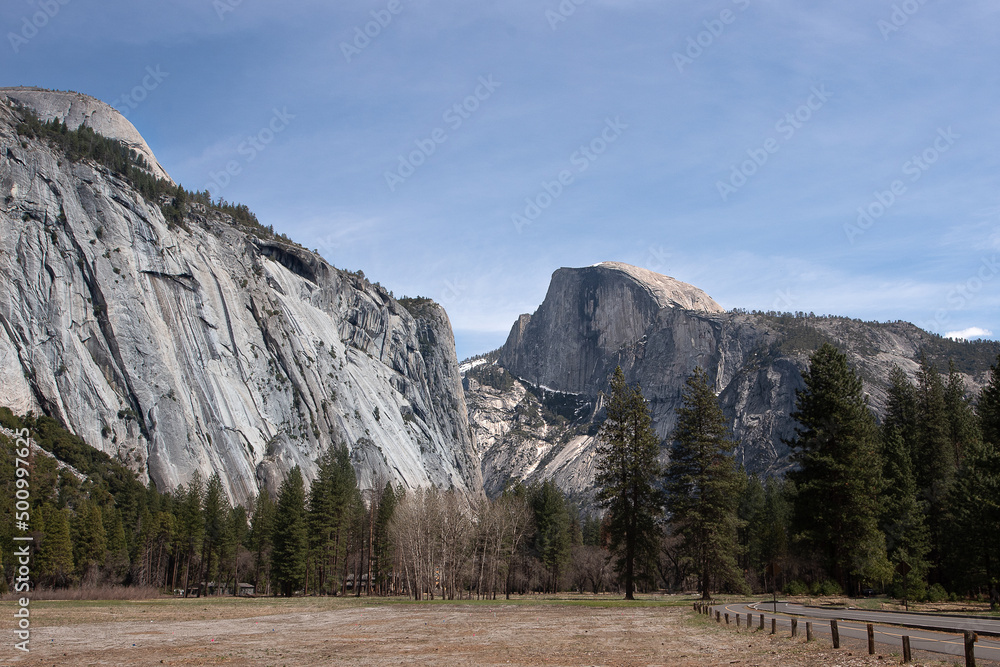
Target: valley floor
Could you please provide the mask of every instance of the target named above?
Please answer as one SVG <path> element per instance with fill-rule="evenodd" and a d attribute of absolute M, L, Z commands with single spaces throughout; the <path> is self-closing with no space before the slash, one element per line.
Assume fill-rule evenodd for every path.
<path fill-rule="evenodd" d="M 431 664 L 436 665 L 692 665 L 898 665 L 899 656 L 868 657 L 860 644 L 834 651 L 827 640 L 806 645 L 803 640 L 724 628 L 692 612 L 689 598 L 659 597 L 625 605 L 619 598 L 582 596 L 568 600 L 521 599 L 512 601 L 407 603 L 397 600 L 340 598 L 248 599 L 215 598 L 109 602 L 87 601 L 37 601 L 31 604 L 31 653 L 15 651 L 11 621 L 15 605 L 9 601 L 0 603 L 0 665 L 308 665 L 350 664 L 361 665 Z"/>

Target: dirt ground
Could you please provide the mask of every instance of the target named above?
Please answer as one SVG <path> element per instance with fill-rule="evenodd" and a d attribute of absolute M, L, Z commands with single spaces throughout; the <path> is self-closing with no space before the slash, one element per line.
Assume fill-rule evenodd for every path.
<path fill-rule="evenodd" d="M 867 656 L 860 645 L 834 651 L 828 641 L 812 642 L 719 626 L 678 603 L 626 606 L 609 598 L 595 605 L 590 601 L 438 602 L 417 604 L 366 599 L 203 599 L 112 602 L 74 602 L 38 601 L 32 604 L 30 654 L 13 649 L 13 603 L 0 603 L 0 665 L 48 665 L 71 666 L 108 665 L 391 665 L 415 663 L 469 667 L 473 665 L 674 665 L 840 666 L 899 664 L 899 656 Z"/>

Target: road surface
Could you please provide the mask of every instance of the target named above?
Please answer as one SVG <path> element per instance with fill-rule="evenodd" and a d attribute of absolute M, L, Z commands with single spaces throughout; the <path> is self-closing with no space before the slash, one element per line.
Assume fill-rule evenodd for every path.
<path fill-rule="evenodd" d="M 1000 619 L 966 618 L 955 616 L 873 611 L 852 609 L 824 609 L 789 603 L 777 602 L 777 614 L 771 601 L 751 604 L 739 603 L 712 606 L 712 615 L 718 610 L 723 616 L 729 612 L 731 624 L 736 625 L 736 614 L 740 615 L 742 626 L 746 624 L 747 614 L 751 614 L 754 626 L 759 628 L 760 614 L 764 615 L 766 631 L 770 631 L 771 619 L 776 618 L 778 632 L 790 632 L 791 618 L 798 618 L 798 633 L 804 637 L 806 632 L 805 623 L 811 620 L 814 635 L 831 635 L 829 620 L 837 619 L 840 637 L 867 641 L 867 623 L 873 623 L 876 648 L 886 652 L 902 653 L 902 636 L 909 636 L 912 651 L 925 651 L 954 656 L 964 656 L 964 630 L 980 633 L 975 652 L 978 660 L 1000 661 Z"/>

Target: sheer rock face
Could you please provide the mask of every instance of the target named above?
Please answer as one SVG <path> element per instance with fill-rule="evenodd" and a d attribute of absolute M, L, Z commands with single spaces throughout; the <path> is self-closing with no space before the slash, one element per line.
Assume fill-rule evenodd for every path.
<path fill-rule="evenodd" d="M 533 315 L 522 315 L 494 359 L 493 386 L 487 385 L 483 365 L 467 371 L 465 382 L 471 420 L 478 437 L 486 492 L 496 495 L 507 483 L 551 478 L 586 504 L 592 496 L 592 483 L 603 392 L 615 367 L 621 366 L 629 383 L 638 383 L 648 401 L 656 431 L 664 444 L 664 460 L 687 376 L 699 365 L 708 371 L 738 444 L 737 458 L 750 472 L 781 473 L 789 467 L 789 448 L 783 441 L 794 436 L 795 423 L 791 417 L 811 351 L 827 340 L 842 349 L 863 378 L 873 409 L 882 413 L 890 370 L 897 365 L 914 378 L 922 350 L 942 348 L 948 342 L 906 323 L 873 324 L 843 318 L 781 317 L 725 311 L 700 290 L 662 275 L 616 262 L 577 269 L 562 268 L 554 273 L 546 298 Z M 971 364 L 963 377 L 968 390 L 975 393 L 988 379 L 988 363 Z M 497 373 L 508 373 L 513 381 L 501 388 Z"/>
<path fill-rule="evenodd" d="M 274 491 L 287 471 L 299 464 L 310 478 L 320 452 L 334 442 L 347 444 L 363 486 L 387 478 L 410 488 L 432 484 L 479 494 L 482 483 L 447 315 L 439 305 L 424 301 L 415 315 L 364 276 L 335 269 L 310 251 L 235 227 L 232 220 L 195 203 L 183 226 L 168 226 L 159 209 L 106 169 L 90 162 L 72 163 L 39 141 L 28 141 L 16 134 L 17 112 L 0 103 L 0 342 L 0 403 L 22 413 L 33 410 L 55 416 L 86 441 L 125 462 L 166 490 L 188 481 L 197 470 L 204 478 L 218 471 L 233 501 L 246 501 L 265 485 Z M 42 118 L 50 113 L 49 95 L 40 95 Z"/>

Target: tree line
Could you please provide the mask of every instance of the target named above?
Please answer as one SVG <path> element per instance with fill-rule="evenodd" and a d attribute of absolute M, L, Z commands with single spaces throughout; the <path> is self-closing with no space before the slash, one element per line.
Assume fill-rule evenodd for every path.
<path fill-rule="evenodd" d="M 879 422 L 863 391 L 862 379 L 836 347 L 826 343 L 813 353 L 792 416 L 798 426 L 788 443 L 794 468 L 783 478 L 749 477 L 733 460 L 734 443 L 705 372 L 698 368 L 688 379 L 666 466 L 659 468 L 647 410 L 639 389 L 626 387 L 620 371 L 616 371 L 605 425 L 598 494 L 620 538 L 609 545 L 626 580 L 640 572 L 649 586 L 657 576 L 666 587 L 697 587 L 707 599 L 713 590 L 737 592 L 780 590 L 793 594 L 879 591 L 907 599 L 942 599 L 950 595 L 988 599 L 995 610 L 1000 606 L 1000 360 L 991 368 L 990 381 L 976 397 L 969 396 L 954 365 L 943 375 L 924 356 L 913 384 L 899 367 L 891 372 L 885 415 Z M 627 396 L 631 407 L 621 411 L 614 396 Z"/>
<path fill-rule="evenodd" d="M 11 429 L 29 427 L 41 446 L 88 475 L 82 480 L 47 456 L 36 455 L 32 469 L 32 510 L 37 584 L 47 587 L 99 584 L 145 585 L 192 595 L 238 593 L 244 581 L 258 594 L 405 595 L 418 599 L 502 596 L 567 590 L 634 593 L 659 589 L 740 592 L 782 590 L 788 593 L 859 593 L 869 588 L 910 599 L 972 596 L 997 602 L 1000 571 L 1000 358 L 980 395 L 969 397 L 954 367 L 943 376 L 924 358 L 913 384 L 899 368 L 891 374 L 884 417 L 879 422 L 864 395 L 861 379 L 837 348 L 825 344 L 813 353 L 792 415 L 798 426 L 788 443 L 795 466 L 784 478 L 748 476 L 732 456 L 736 446 L 707 372 L 697 368 L 687 380 L 666 456 L 652 428 L 648 406 L 638 386 L 628 386 L 619 368 L 611 378 L 595 473 L 600 516 L 583 512 L 552 482 L 513 485 L 493 501 L 433 488 L 405 491 L 382 479 L 362 491 L 344 445 L 324 452 L 311 485 L 293 468 L 274 497 L 265 490 L 247 507 L 229 504 L 217 474 L 205 481 L 198 476 L 168 494 L 140 485 L 127 470 L 44 417 L 19 418 L 0 409 L 0 423 Z M 0 542 L 10 547 L 13 491 L 0 497 Z M 13 479 L 10 447 L 2 447 L 0 477 L 8 487 Z M 10 581 L 13 563 L 6 563 L 6 583 Z"/>

